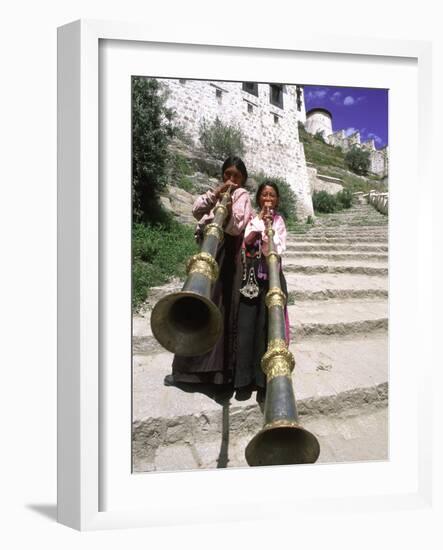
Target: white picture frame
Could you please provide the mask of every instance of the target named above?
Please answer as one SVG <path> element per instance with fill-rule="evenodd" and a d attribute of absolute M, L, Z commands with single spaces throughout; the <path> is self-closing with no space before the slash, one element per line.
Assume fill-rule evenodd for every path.
<path fill-rule="evenodd" d="M 108 353 L 103 353 L 103 308 L 107 308 L 110 280 L 103 284 L 106 231 L 110 227 L 101 221 L 109 217 L 116 203 L 103 201 L 100 170 L 101 136 L 99 123 L 102 106 L 99 93 L 100 65 L 110 63 L 109 55 L 100 51 L 101 44 L 111 40 L 125 56 L 134 48 L 151 48 L 151 58 L 155 59 L 169 49 L 178 54 L 178 48 L 203 54 L 210 64 L 198 67 L 182 65 L 182 73 L 158 75 L 154 67 L 151 76 L 197 77 L 204 66 L 209 80 L 213 56 L 220 52 L 232 61 L 244 54 L 268 56 L 285 61 L 293 52 L 330 59 L 334 56 L 349 62 L 357 59 L 370 65 L 373 60 L 383 60 L 393 68 L 405 65 L 405 78 L 418 83 L 418 97 L 411 91 L 416 103 L 410 108 L 419 118 L 411 122 L 420 139 L 398 147 L 390 143 L 392 179 L 404 178 L 406 190 L 410 174 L 402 172 L 396 160 L 403 154 L 407 154 L 423 188 L 429 189 L 429 172 L 431 45 L 426 42 L 311 36 L 300 33 L 295 37 L 252 39 L 247 36 L 229 38 L 223 33 L 193 35 L 191 44 L 185 28 L 167 35 L 142 25 L 99 21 L 78 21 L 60 28 L 58 35 L 58 281 L 58 522 L 80 530 L 184 524 L 221 521 L 283 519 L 302 514 L 324 513 L 332 506 L 335 513 L 393 511 L 406 508 L 420 510 L 430 509 L 432 492 L 431 433 L 432 403 L 429 399 L 432 373 L 430 355 L 415 376 L 411 366 L 420 345 L 424 350 L 430 339 L 422 324 L 429 315 L 430 284 L 426 273 L 418 269 L 419 262 L 430 252 L 423 244 L 423 233 L 414 234 L 415 228 L 429 227 L 422 197 L 390 197 L 391 218 L 397 226 L 403 221 L 401 209 L 410 214 L 418 204 L 421 218 L 404 231 L 411 240 L 410 255 L 411 273 L 404 274 L 402 292 L 413 285 L 410 325 L 400 321 L 402 314 L 392 315 L 391 338 L 408 342 L 409 347 L 395 357 L 407 366 L 402 386 L 406 397 L 390 399 L 390 426 L 400 426 L 404 412 L 414 435 L 410 441 L 393 441 L 402 449 L 412 448 L 411 456 L 391 456 L 390 464 L 374 464 L 364 470 L 364 465 L 325 465 L 318 469 L 303 467 L 303 478 L 291 467 L 210 472 L 154 474 L 131 476 L 129 459 L 126 473 L 120 479 L 118 469 L 124 465 L 131 443 L 119 435 L 116 442 L 126 451 L 112 463 L 106 463 L 108 444 L 104 423 L 109 422 L 106 403 L 119 385 L 104 387 L 104 375 Z M 117 433 L 126 434 L 130 419 L 121 416 L 112 419 Z M 142 485 L 150 500 L 142 506 L 130 495 Z M 404 249 L 394 246 L 390 266 L 405 262 Z M 361 488 L 359 484 L 365 475 L 370 480 L 392 480 L 384 489 L 381 482 Z M 117 338 L 113 345 L 125 347 L 131 324 Z M 303 494 L 289 494 L 283 490 L 291 478 Z M 241 487 L 242 491 L 229 506 L 229 486 Z M 104 498 L 103 484 L 115 483 L 111 498 Z M 209 494 L 218 494 L 217 506 L 208 506 Z M 390 306 L 397 307 L 401 293 L 394 291 Z M 115 253 L 128 249 L 127 239 L 123 238 Z M 127 255 L 123 262 L 126 281 L 130 267 Z M 120 312 L 130 318 L 123 299 Z M 211 76 L 223 79 L 220 67 Z M 124 404 L 131 400 L 127 393 L 121 397 Z M 395 371 L 391 381 L 396 385 L 399 381 Z M 250 74 L 259 69 L 243 67 Z M 117 391 L 128 390 L 126 382 Z M 404 437 L 394 431 L 394 440 Z M 304 484 L 311 483 L 311 494 Z"/>

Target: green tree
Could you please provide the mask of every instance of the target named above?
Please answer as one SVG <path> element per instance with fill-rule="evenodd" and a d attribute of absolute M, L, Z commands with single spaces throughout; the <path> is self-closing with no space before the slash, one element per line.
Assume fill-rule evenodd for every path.
<path fill-rule="evenodd" d="M 362 175 L 366 175 L 368 171 L 370 162 L 369 158 L 370 154 L 369 151 L 367 151 L 355 146 L 354 146 L 346 153 L 344 161 L 346 165 L 354 172 Z"/>
<path fill-rule="evenodd" d="M 220 121 L 221 120 L 217 117 L 211 124 L 204 120 L 200 128 L 200 140 L 205 150 L 216 159 L 223 160 L 230 156 L 243 156 L 245 149 L 242 134 L 240 129 L 234 126 L 226 125 Z"/>
<path fill-rule="evenodd" d="M 165 222 L 167 217 L 159 202 L 159 192 L 165 187 L 167 179 L 168 151 L 168 145 L 175 132 L 172 122 L 173 118 L 173 111 L 165 106 L 166 96 L 157 80 L 140 77 L 132 77 L 132 184 L 133 216 L 134 222 L 149 221 L 154 222 L 158 221 Z"/>

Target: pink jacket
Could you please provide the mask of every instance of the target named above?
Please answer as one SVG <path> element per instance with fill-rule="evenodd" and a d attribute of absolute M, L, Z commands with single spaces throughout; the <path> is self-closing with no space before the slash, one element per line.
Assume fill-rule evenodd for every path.
<path fill-rule="evenodd" d="M 262 240 L 262 251 L 265 256 L 269 254 L 268 238 L 265 232 L 265 226 L 264 221 L 257 216 L 254 216 L 249 222 L 246 227 L 244 239 L 246 243 L 250 243 L 254 241 L 260 233 Z M 283 253 L 286 249 L 286 238 L 287 234 L 284 219 L 277 213 L 275 213 L 273 221 L 273 227 L 275 233 L 273 238 L 276 250 L 279 255 Z"/>
<path fill-rule="evenodd" d="M 252 216 L 252 208 L 250 198 L 248 192 L 243 188 L 238 188 L 232 194 L 232 213 L 224 229 L 227 234 L 236 236 L 242 233 Z M 193 215 L 198 221 L 198 227 L 201 228 L 210 222 L 214 217 L 213 209 L 217 203 L 214 192 L 210 190 L 197 198 L 194 203 L 192 211 Z"/>

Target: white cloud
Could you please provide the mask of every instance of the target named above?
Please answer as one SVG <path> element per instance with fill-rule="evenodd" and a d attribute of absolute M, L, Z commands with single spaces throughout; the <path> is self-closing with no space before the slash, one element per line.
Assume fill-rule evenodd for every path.
<path fill-rule="evenodd" d="M 329 98 L 331 102 L 337 104 L 341 102 L 341 92 L 337 91 L 336 91 Z"/>
<path fill-rule="evenodd" d="M 353 127 L 350 127 L 345 130 L 345 135 L 348 136 L 352 135 L 353 134 L 358 131 L 357 129 Z"/>
<path fill-rule="evenodd" d="M 343 105 L 348 106 L 353 105 L 355 102 L 354 98 L 351 96 L 346 96 L 343 101 Z"/>
<path fill-rule="evenodd" d="M 373 133 L 368 133 L 368 139 L 374 139 L 375 143 L 378 145 L 382 145 L 383 143 L 383 142 L 382 138 L 377 135 Z"/>
<path fill-rule="evenodd" d="M 319 90 L 309 91 L 307 95 L 308 99 L 323 99 L 326 95 L 328 91 L 329 90 L 323 89 L 325 90 Z"/>

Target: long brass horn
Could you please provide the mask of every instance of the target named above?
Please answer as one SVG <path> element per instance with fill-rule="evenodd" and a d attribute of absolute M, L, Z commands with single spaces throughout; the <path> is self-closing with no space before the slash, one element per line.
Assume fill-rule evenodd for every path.
<path fill-rule="evenodd" d="M 251 466 L 280 465 L 314 463 L 318 458 L 320 451 L 320 446 L 316 437 L 299 424 L 291 374 L 295 365 L 294 357 L 288 348 L 285 338 L 285 320 L 284 309 L 287 298 L 281 288 L 279 270 L 279 257 L 276 251 L 273 236 L 272 221 L 265 224 L 268 238 L 269 252 L 267 259 L 269 282 L 269 290 L 266 296 L 266 305 L 268 309 L 268 343 L 267 350 L 262 359 L 261 366 L 266 376 L 267 384 L 264 413 L 264 425 L 262 429 L 248 444 L 245 451 L 246 462 Z"/>
<path fill-rule="evenodd" d="M 218 308 L 211 300 L 213 286 L 218 277 L 218 265 L 215 259 L 218 248 L 223 239 L 224 233 L 223 226 L 228 214 L 227 206 L 230 200 L 230 195 L 229 191 L 222 195 L 222 199 L 214 209 L 214 221 L 205 227 L 205 233 L 200 252 L 189 259 L 187 266 L 187 278 L 181 291 L 169 294 L 158 301 L 151 314 L 151 326 L 153 334 L 160 344 L 169 351 L 182 356 L 192 356 L 204 354 L 213 348 L 221 334 L 222 326 L 222 316 Z"/>

